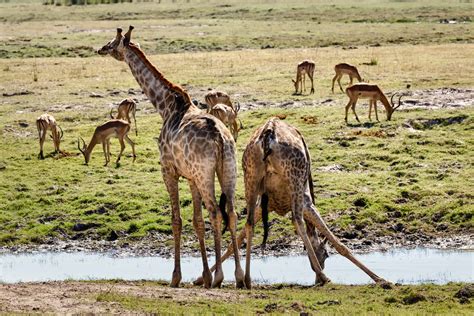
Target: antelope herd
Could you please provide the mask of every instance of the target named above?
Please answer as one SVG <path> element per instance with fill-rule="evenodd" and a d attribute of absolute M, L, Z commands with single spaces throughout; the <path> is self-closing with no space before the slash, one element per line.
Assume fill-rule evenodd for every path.
<path fill-rule="evenodd" d="M 302 239 L 312 268 L 316 274 L 316 284 L 324 284 L 330 281 L 322 271 L 327 257 L 326 242 L 332 244 L 339 253 L 346 257 L 371 277 L 376 283 L 387 283 L 355 258 L 350 251 L 330 230 L 315 207 L 311 169 L 311 159 L 304 138 L 296 128 L 276 118 L 272 118 L 256 129 L 250 138 L 243 154 L 242 163 L 244 175 L 247 220 L 244 230 L 237 236 L 237 216 L 234 209 L 235 189 L 237 179 L 235 144 L 242 124 L 238 116 L 241 105 L 237 102 L 233 103 L 229 95 L 221 91 L 212 91 L 203 96 L 207 107 L 204 112 L 194 104 L 186 91 L 169 81 L 149 60 L 139 46 L 131 41 L 132 25 L 124 36 L 119 28 L 115 37 L 97 52 L 101 55 L 108 55 L 127 64 L 142 89 L 163 119 L 163 124 L 158 142 L 160 153 L 162 175 L 171 200 L 172 218 L 172 227 L 175 249 L 174 254 L 175 264 L 172 277 L 171 286 L 178 287 L 181 280 L 180 247 L 182 226 L 178 188 L 178 180 L 181 176 L 187 179 L 192 195 L 194 213 L 193 223 L 199 243 L 203 264 L 203 273 L 194 283 L 207 287 L 219 287 L 224 279 L 222 261 L 234 254 L 236 287 L 251 289 L 250 265 L 252 241 L 255 223 L 262 220 L 264 227 L 264 244 L 268 235 L 268 212 L 274 212 L 282 216 L 290 212 L 296 232 Z M 110 112 L 111 119 L 96 128 L 88 145 L 80 136 L 77 141 L 78 149 L 88 165 L 93 148 L 98 144 L 102 144 L 106 167 L 111 160 L 110 137 L 118 138 L 121 148 L 116 160 L 118 164 L 127 142 L 132 148 L 133 162 L 136 157 L 134 142 L 128 137 L 131 127 L 131 116 L 135 122 L 135 135 L 138 136 L 136 120 L 136 101 L 126 98 L 118 105 L 116 117 Z M 345 122 L 350 108 L 359 122 L 355 109 L 358 98 L 369 99 L 369 120 L 373 108 L 378 122 L 377 101 L 383 103 L 389 121 L 394 111 L 400 106 L 401 94 L 396 106 L 393 101 L 396 94 L 392 95 L 390 102 L 377 85 L 364 83 L 356 67 L 345 63 L 335 65 L 335 75 L 332 80 L 332 93 L 336 80 L 342 92 L 341 76 L 349 75 L 350 84 L 345 91 L 350 100 L 345 109 Z M 40 142 L 40 158 L 44 159 L 43 146 L 47 132 L 51 131 L 56 153 L 61 151 L 59 147 L 64 132 L 51 115 L 43 114 L 36 121 Z M 316 64 L 310 60 L 304 60 L 297 65 L 296 80 L 293 80 L 296 95 L 306 91 L 305 80 L 306 74 L 311 82 L 310 94 L 315 92 L 313 78 Z M 210 220 L 214 236 L 216 263 L 210 270 L 208 263 L 204 236 L 205 228 L 201 209 L 203 202 L 210 215 Z M 221 257 L 221 220 L 231 233 L 231 245 L 225 254 Z M 245 274 L 240 265 L 239 248 L 246 239 L 246 255 Z M 215 198 L 215 179 L 216 175 L 222 191 L 218 204 Z M 352 84 L 354 78 L 358 80 L 358 84 Z"/>

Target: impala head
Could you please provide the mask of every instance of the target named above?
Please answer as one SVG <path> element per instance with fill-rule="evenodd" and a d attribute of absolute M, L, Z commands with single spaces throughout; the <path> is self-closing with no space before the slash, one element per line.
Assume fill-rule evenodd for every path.
<path fill-rule="evenodd" d="M 295 94 L 299 93 L 298 92 L 298 82 L 296 80 L 292 79 L 293 85 L 294 83 L 295 90 Z"/>
<path fill-rule="evenodd" d="M 116 37 L 109 42 L 97 51 L 99 55 L 110 55 L 116 59 L 120 61 L 124 61 L 124 49 L 130 42 L 131 37 L 131 33 L 134 27 L 130 25 L 129 29 L 125 35 L 122 35 L 122 29 L 117 27 L 117 32 Z"/>
<path fill-rule="evenodd" d="M 87 146 L 84 140 L 83 140 L 82 137 L 78 138 L 78 144 L 77 142 L 78 148 L 78 149 L 83 155 L 85 159 L 85 164 L 87 165 L 90 159 L 90 153 L 87 149 Z M 81 150 L 81 145 L 80 143 L 82 140 L 82 148 Z"/>
<path fill-rule="evenodd" d="M 323 238 L 322 240 L 318 240 L 316 243 L 316 246 L 314 250 L 319 263 L 322 269 L 324 269 L 325 265 L 325 260 L 329 257 L 327 249 L 327 238 Z"/>
<path fill-rule="evenodd" d="M 387 120 L 390 121 L 392 116 L 393 112 L 400 107 L 401 103 L 401 100 L 404 95 L 402 95 L 400 94 L 397 105 L 394 104 L 394 97 L 400 92 L 395 92 L 392 96 L 390 100 L 391 106 L 392 106 L 392 110 L 391 111 L 387 111 Z"/>

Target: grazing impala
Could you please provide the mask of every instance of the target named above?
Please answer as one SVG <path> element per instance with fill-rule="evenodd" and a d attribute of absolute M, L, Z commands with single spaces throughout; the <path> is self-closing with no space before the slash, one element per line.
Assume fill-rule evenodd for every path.
<path fill-rule="evenodd" d="M 205 96 L 205 101 L 207 105 L 207 111 L 209 112 L 214 105 L 221 103 L 219 104 L 224 104 L 233 108 L 234 110 L 234 107 L 232 103 L 228 94 L 224 92 L 218 91 L 209 91 Z"/>
<path fill-rule="evenodd" d="M 391 98 L 390 103 L 385 95 L 377 85 L 365 84 L 356 84 L 351 86 L 346 89 L 346 93 L 349 97 L 349 101 L 345 109 L 345 120 L 347 124 L 348 111 L 350 107 L 355 116 L 357 121 L 360 122 L 356 113 L 355 110 L 356 103 L 359 98 L 369 99 L 369 120 L 371 120 L 371 115 L 372 105 L 374 108 L 377 121 L 379 121 L 378 117 L 376 101 L 381 101 L 386 111 L 387 116 L 387 120 L 390 121 L 393 113 L 396 109 L 400 107 L 402 95 L 401 94 L 398 101 L 398 105 L 395 106 L 393 102 L 393 98 L 398 93 L 394 93 Z"/>
<path fill-rule="evenodd" d="M 63 131 L 56 121 L 53 116 L 45 113 L 38 117 L 36 121 L 39 136 L 40 146 L 40 151 L 39 155 L 40 159 L 44 159 L 43 151 L 43 147 L 48 129 L 51 130 L 53 142 L 56 153 L 60 152 L 60 147 L 59 149 L 60 141 L 63 136 Z"/>
<path fill-rule="evenodd" d="M 210 109 L 209 113 L 214 116 L 221 120 L 229 129 L 233 136 L 235 141 L 237 141 L 238 133 L 242 127 L 241 121 L 239 119 L 240 127 L 237 123 L 238 117 L 237 119 L 238 112 L 240 109 L 240 105 L 237 103 L 235 110 L 233 107 L 226 104 L 218 103 Z"/>
<path fill-rule="evenodd" d="M 128 121 L 131 124 L 130 114 L 132 114 L 133 118 L 135 122 L 135 126 L 136 136 L 138 136 L 138 132 L 137 127 L 135 113 L 136 115 L 136 103 L 133 99 L 129 98 L 128 98 L 121 101 L 118 107 L 118 112 L 116 117 L 113 117 L 112 113 L 114 109 L 111 109 L 110 114 L 111 119 L 120 119 Z"/>
<path fill-rule="evenodd" d="M 293 82 L 295 87 L 295 94 L 302 94 L 302 90 L 306 91 L 305 82 L 305 74 L 307 74 L 311 81 L 311 92 L 309 93 L 314 93 L 314 89 L 313 76 L 315 68 L 315 64 L 313 61 L 309 60 L 304 60 L 298 64 L 297 68 L 296 81 L 292 79 Z"/>
<path fill-rule="evenodd" d="M 354 84 L 353 83 L 353 78 L 356 78 L 359 82 L 363 81 L 356 67 L 348 64 L 346 63 L 341 63 L 336 65 L 334 69 L 336 74 L 332 80 L 332 91 L 334 94 L 334 86 L 336 79 L 338 83 L 342 93 L 343 92 L 344 92 L 340 81 L 343 75 L 346 74 L 349 76 L 350 80 L 350 85 Z"/>
<path fill-rule="evenodd" d="M 125 147 L 124 139 L 131 145 L 133 154 L 133 161 L 135 161 L 136 155 L 133 141 L 127 135 L 130 130 L 130 124 L 126 121 L 113 119 L 97 127 L 88 146 L 82 138 L 78 139 L 78 147 L 79 151 L 83 154 L 85 159 L 85 163 L 88 164 L 92 152 L 94 148 L 97 144 L 102 143 L 104 153 L 105 157 L 105 165 L 106 167 L 110 160 L 110 137 L 117 137 L 121 145 L 121 149 L 116 161 L 116 164 L 118 164 Z M 80 144 L 80 140 L 82 140 L 83 145 L 81 150 Z"/>

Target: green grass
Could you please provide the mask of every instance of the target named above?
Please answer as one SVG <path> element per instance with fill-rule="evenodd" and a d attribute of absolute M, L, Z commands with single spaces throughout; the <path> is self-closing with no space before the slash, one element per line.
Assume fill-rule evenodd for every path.
<path fill-rule="evenodd" d="M 303 312 L 314 314 L 329 314 L 408 315 L 419 314 L 454 315 L 465 315 L 470 314 L 471 304 L 460 304 L 458 299 L 454 298 L 454 294 L 461 288 L 462 284 L 405 286 L 398 286 L 391 290 L 384 290 L 379 287 L 371 286 L 353 286 L 331 285 L 319 288 L 283 285 L 257 287 L 249 291 L 244 291 L 227 288 L 222 289 L 217 292 L 213 291 L 206 296 L 198 295 L 186 296 L 186 294 L 167 290 L 161 295 L 161 286 L 153 283 L 147 283 L 137 286 L 143 286 L 143 294 L 125 294 L 112 291 L 100 293 L 96 296 L 96 300 L 101 303 L 114 303 L 129 311 L 151 313 L 207 315 L 214 314 L 227 314 L 244 315 L 265 313 L 280 314 L 299 314 Z M 145 293 L 149 292 L 158 292 L 153 298 Z M 191 293 L 192 289 L 183 290 Z"/>
<path fill-rule="evenodd" d="M 139 136 L 130 135 L 137 144 L 138 160 L 132 165 L 128 146 L 119 168 L 102 166 L 104 159 L 100 147 L 96 148 L 88 167 L 77 153 L 77 137 L 81 136 L 88 142 L 96 126 L 107 120 L 110 107 L 129 95 L 126 91 L 139 88 L 126 65 L 107 57 L 97 57 L 95 51 L 113 37 L 115 26 L 136 25 L 134 36 L 155 65 L 173 82 L 183 85 L 193 98 L 200 99 L 211 88 L 224 90 L 243 103 L 295 101 L 307 105 L 288 109 L 266 109 L 243 112 L 241 117 L 245 127 L 238 141 L 239 178 L 236 195 L 238 211 L 245 207 L 240 157 L 252 131 L 273 114 L 286 114 L 287 120 L 302 131 L 310 148 L 317 194 L 317 207 L 338 233 L 364 229 L 382 235 L 393 235 L 392 226 L 401 223 L 407 232 L 430 234 L 454 234 L 472 231 L 472 138 L 472 108 L 398 111 L 392 121 L 373 125 L 344 125 L 343 110 L 348 98 L 342 93 L 330 94 L 333 65 L 344 61 L 358 66 L 363 78 L 379 85 L 385 91 L 403 90 L 409 83 L 414 90 L 447 87 L 473 87 L 474 58 L 472 23 L 446 25 L 437 23 L 440 17 L 461 18 L 471 4 L 462 2 L 448 4 L 443 1 L 336 1 L 329 6 L 324 2 L 302 1 L 291 5 L 283 1 L 253 3 L 228 1 L 219 6 L 213 1 L 170 2 L 70 7 L 45 6 L 29 1 L 0 4 L 0 25 L 4 31 L 0 36 L 0 94 L 28 91 L 33 94 L 2 96 L 0 112 L 0 245 L 47 242 L 51 237 L 63 239 L 112 239 L 116 233 L 121 241 L 132 241 L 156 232 L 171 237 L 169 200 L 161 176 L 157 146 L 153 138 L 160 133 L 161 120 L 147 101 L 139 103 L 138 122 Z M 64 129 L 63 149 L 74 155 L 58 159 L 51 155 L 51 142 L 46 143 L 47 158 L 43 161 L 36 159 L 39 149 L 34 121 L 43 112 L 52 113 Z M 315 95 L 292 96 L 296 64 L 307 57 L 316 61 Z M 185 239 L 194 240 L 189 189 L 184 180 L 180 185 L 180 199 L 183 211 Z M 290 219 L 276 220 L 271 237 L 276 239 L 293 231 Z M 318 168 L 340 164 L 345 170 L 340 173 L 322 172 Z M 361 103 L 357 110 L 363 122 L 367 122 L 367 108 Z M 422 122 L 429 119 L 441 119 L 441 123 L 427 129 Z M 467 118 L 456 124 L 442 123 L 461 115 Z M 412 132 L 402 126 L 408 121 L 419 132 Z M 117 154 L 118 142 L 112 140 L 112 153 Z M 448 227 L 437 232 L 440 223 Z M 319 105 L 329 99 L 331 105 Z"/>
<path fill-rule="evenodd" d="M 298 1 L 289 3 L 281 0 L 255 3 L 251 1 L 192 1 L 184 3 L 127 3 L 121 4 L 65 7 L 47 6 L 36 4 L 0 3 L 0 25 L 4 31 L 0 47 L 0 58 L 31 57 L 89 57 L 95 55 L 95 50 L 113 37 L 113 29 L 133 24 L 138 30 L 136 39 L 149 54 L 174 53 L 186 51 L 221 51 L 269 48 L 312 48 L 334 46 L 342 47 L 383 46 L 398 44 L 422 44 L 473 43 L 474 31 L 470 16 L 465 15 L 472 9 L 472 4 L 460 2 L 449 4 L 443 1 L 412 1 L 408 2 L 386 1 L 334 1 L 329 4 L 325 1 Z M 452 24 L 440 24 L 439 19 L 455 19 L 464 23 Z M 55 21 L 46 25 L 45 21 Z"/>

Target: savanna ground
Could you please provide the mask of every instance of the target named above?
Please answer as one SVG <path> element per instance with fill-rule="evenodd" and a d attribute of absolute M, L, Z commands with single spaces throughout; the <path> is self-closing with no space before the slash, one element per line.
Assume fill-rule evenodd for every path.
<path fill-rule="evenodd" d="M 269 117 L 278 115 L 300 129 L 310 149 L 318 209 L 337 235 L 354 249 L 363 250 L 390 245 L 427 244 L 451 240 L 451 246 L 472 246 L 473 226 L 473 146 L 474 32 L 471 1 L 307 1 L 286 2 L 282 1 L 190 1 L 78 6 L 46 6 L 37 1 L 12 1 L 0 4 L 0 88 L 2 95 L 0 109 L 0 246 L 4 252 L 44 248 L 58 250 L 66 248 L 100 250 L 115 249 L 135 253 L 168 254 L 172 244 L 169 201 L 161 176 L 157 146 L 153 138 L 159 134 L 161 119 L 143 95 L 126 65 L 110 58 L 97 56 L 95 51 L 114 37 L 116 27 L 136 26 L 133 38 L 168 79 L 185 87 L 193 98 L 203 101 L 203 96 L 210 88 L 226 91 L 246 109 L 239 114 L 244 126 L 237 144 L 239 178 L 236 195 L 237 211 L 245 206 L 240 158 L 251 133 Z M 196 298 L 196 304 L 165 299 L 179 294 L 154 283 L 146 283 L 147 293 L 107 290 L 114 287 L 106 283 L 65 283 L 77 285 L 76 291 L 91 291 L 75 295 L 104 308 L 96 311 L 153 311 L 167 302 L 173 312 L 184 313 L 193 308 L 217 312 L 299 312 L 291 307 L 295 302 L 304 306 L 304 311 L 349 312 L 359 302 L 361 312 L 398 312 L 403 308 L 408 312 L 467 312 L 452 295 L 463 285 L 400 287 L 391 292 L 369 287 L 330 286 L 323 289 L 281 288 L 263 288 L 250 292 L 231 290 L 209 291 L 219 299 Z M 110 109 L 126 96 L 140 100 L 137 116 L 139 134 L 130 136 L 137 143 L 138 159 L 133 165 L 130 157 L 123 157 L 120 165 L 104 167 L 102 150 L 97 146 L 88 167 L 77 153 L 77 137 L 81 136 L 88 141 L 96 126 L 107 120 Z M 410 85 L 411 95 L 389 123 L 379 105 L 381 123 L 370 122 L 367 117 L 367 102 L 359 102 L 357 109 L 362 124 L 349 114 L 349 125 L 344 123 L 344 107 L 348 98 L 336 88 L 334 95 L 330 91 L 334 65 L 340 62 L 356 65 L 364 79 L 377 84 L 386 92 L 403 91 Z M 61 148 L 70 154 L 54 156 L 51 142 L 46 143 L 46 160 L 37 160 L 39 149 L 34 121 L 43 111 L 53 114 L 65 130 Z M 270 217 L 271 225 L 269 249 L 288 252 L 286 245 L 301 252 L 289 218 Z M 316 61 L 315 95 L 292 96 L 296 64 L 307 57 Z M 187 183 L 183 181 L 180 187 L 185 249 L 190 252 L 198 249 L 192 226 L 192 205 Z M 41 285 L 53 293 L 64 283 L 4 285 L 0 293 L 24 293 Z M 426 299 L 413 305 L 403 304 L 401 291 L 421 291 Z M 34 311 L 34 303 L 17 310 L 6 300 L 0 297 L 0 311 Z M 86 307 L 76 310 L 70 304 L 57 309 L 38 305 L 38 311 L 88 311 Z M 201 289 L 186 288 L 182 292 L 200 293 Z M 112 152 L 117 153 L 118 142 L 112 140 Z M 315 304 L 327 300 L 337 300 L 341 303 Z M 226 294 L 236 299 L 224 304 Z M 239 228 L 243 225 L 245 215 L 240 215 Z M 445 19 L 458 23 L 439 23 Z M 257 244 L 261 235 L 257 226 Z M 129 145 L 124 153 L 132 154 Z"/>

